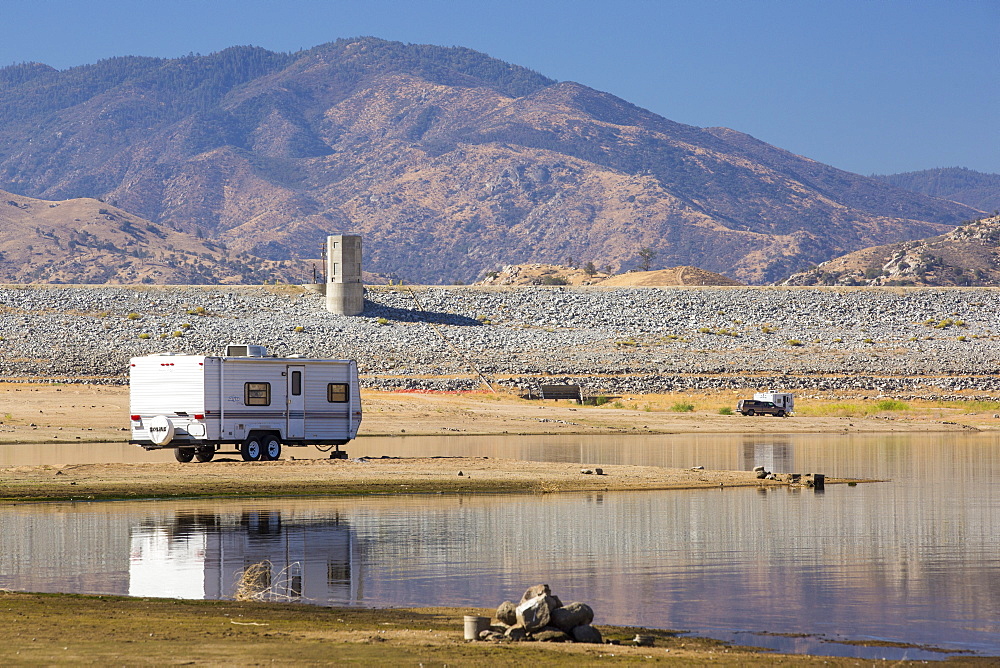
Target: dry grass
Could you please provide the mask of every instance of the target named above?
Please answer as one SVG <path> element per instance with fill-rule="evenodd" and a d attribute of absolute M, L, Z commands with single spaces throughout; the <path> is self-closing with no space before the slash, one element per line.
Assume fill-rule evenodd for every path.
<path fill-rule="evenodd" d="M 238 601 L 251 601 L 270 602 L 301 601 L 300 581 L 291 573 L 302 568 L 299 562 L 292 563 L 275 573 L 273 565 L 268 559 L 248 566 L 238 575 L 235 588 L 234 598 Z"/>

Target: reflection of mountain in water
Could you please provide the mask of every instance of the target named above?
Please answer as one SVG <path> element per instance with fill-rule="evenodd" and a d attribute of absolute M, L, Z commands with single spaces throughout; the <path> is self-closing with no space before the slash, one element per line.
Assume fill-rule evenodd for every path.
<path fill-rule="evenodd" d="M 356 601 L 359 578 L 356 569 L 359 563 L 351 530 L 338 514 L 313 521 L 283 520 L 281 512 L 271 510 L 250 510 L 237 514 L 178 512 L 171 522 L 151 521 L 130 528 L 129 595 L 204 599 L 231 598 L 244 569 L 268 561 L 270 566 L 258 583 L 262 587 L 269 587 L 274 597 L 285 600 Z"/>

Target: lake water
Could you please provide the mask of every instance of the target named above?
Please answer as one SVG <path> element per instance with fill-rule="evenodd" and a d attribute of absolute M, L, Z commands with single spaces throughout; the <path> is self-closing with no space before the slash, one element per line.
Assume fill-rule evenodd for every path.
<path fill-rule="evenodd" d="M 959 433 L 926 435 L 759 435 L 424 437 L 358 439 L 348 448 L 352 456 L 470 455 L 581 463 L 587 467 L 623 464 L 742 469 L 764 464 L 769 470 L 891 480 L 883 483 L 828 486 L 824 492 L 787 488 L 540 495 L 401 497 L 28 504 L 0 507 L 0 587 L 24 590 L 228 599 L 243 568 L 266 559 L 273 565 L 269 583 L 279 596 L 323 604 L 377 606 L 493 606 L 545 581 L 563 601 L 581 600 L 595 608 L 597 624 L 629 624 L 674 629 L 787 651 L 870 658 L 941 659 L 949 655 L 919 647 L 859 647 L 849 642 L 874 639 L 996 656 L 1000 654 L 1000 442 L 997 435 Z M 120 443 L 0 447 L 0 465 L 172 459 L 169 453 L 148 453 Z M 289 448 L 286 456 L 323 456 L 315 451 Z"/>

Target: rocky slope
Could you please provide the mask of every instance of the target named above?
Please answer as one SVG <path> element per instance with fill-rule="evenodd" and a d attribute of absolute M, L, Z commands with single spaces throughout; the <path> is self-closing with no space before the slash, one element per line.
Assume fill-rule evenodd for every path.
<path fill-rule="evenodd" d="M 926 239 L 899 243 L 865 249 L 831 260 L 809 270 L 795 274 L 784 281 L 785 285 L 949 286 L 1000 286 L 1000 215 L 969 222 L 947 234 Z"/>
<path fill-rule="evenodd" d="M 569 256 L 619 272 L 636 266 L 639 248 L 658 251 L 654 268 L 691 264 L 747 282 L 772 282 L 802 267 L 858 248 L 939 234 L 980 213 L 965 206 L 905 191 L 788 153 L 733 130 L 680 125 L 615 97 L 572 82 L 560 82 L 466 49 L 411 45 L 367 38 L 338 41 L 295 54 L 278 54 L 249 46 L 180 59 L 116 58 L 60 72 L 36 63 L 0 69 L 0 187 L 19 194 L 52 200 L 99 197 L 158 225 L 226 244 L 230 250 L 272 260 L 315 257 L 326 233 L 364 233 L 367 268 L 382 275 L 429 283 L 468 282 L 505 265 L 529 262 L 565 263 Z"/>
<path fill-rule="evenodd" d="M 228 342 L 262 343 L 273 353 L 357 359 L 367 387 L 447 390 L 483 388 L 484 379 L 498 387 L 537 388 L 540 383 L 581 383 L 589 395 L 673 391 L 689 388 L 790 389 L 820 393 L 846 391 L 863 394 L 1000 397 L 1000 349 L 995 315 L 1000 309 L 1000 289 L 629 288 L 369 288 L 364 316 L 338 316 L 326 312 L 322 298 L 293 287 L 144 287 L 0 286 L 0 375 L 9 380 L 64 378 L 125 383 L 128 357 L 164 351 L 218 354 Z"/>

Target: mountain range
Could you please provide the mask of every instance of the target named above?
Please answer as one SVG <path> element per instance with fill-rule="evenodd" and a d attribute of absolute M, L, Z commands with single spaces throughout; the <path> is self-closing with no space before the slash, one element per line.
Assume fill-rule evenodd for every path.
<path fill-rule="evenodd" d="M 209 268 L 174 276 L 179 280 L 256 280 L 264 269 L 286 276 L 306 274 L 328 233 L 364 234 L 366 270 L 416 283 L 468 282 L 505 265 L 532 262 L 596 265 L 618 271 L 637 267 L 641 248 L 655 252 L 653 269 L 689 264 L 750 283 L 773 282 L 805 267 L 860 248 L 943 234 L 983 213 L 973 206 L 912 192 L 880 180 L 838 170 L 727 128 L 700 128 L 674 122 L 613 96 L 573 82 L 560 82 L 471 50 L 358 38 L 340 40 L 290 55 L 252 47 L 234 47 L 214 54 L 170 59 L 123 56 L 61 71 L 33 62 L 0 69 L 0 187 L 18 197 L 55 203 L 89 197 L 114 215 L 96 219 L 113 230 L 130 216 L 174 239 L 170 245 L 220 259 L 220 277 Z M 32 225 L 73 243 L 74 252 L 114 242 L 72 234 L 84 218 L 56 215 L 68 207 L 43 205 L 48 221 Z M 0 270 L 10 276 L 27 255 L 8 237 Z"/>
<path fill-rule="evenodd" d="M 893 186 L 934 197 L 958 202 L 985 212 L 998 212 L 1000 208 L 1000 174 L 984 173 L 964 168 L 953 167 L 932 169 L 888 175 L 873 175 L 873 178 Z"/>

